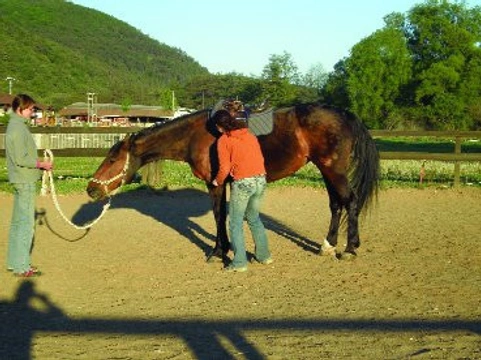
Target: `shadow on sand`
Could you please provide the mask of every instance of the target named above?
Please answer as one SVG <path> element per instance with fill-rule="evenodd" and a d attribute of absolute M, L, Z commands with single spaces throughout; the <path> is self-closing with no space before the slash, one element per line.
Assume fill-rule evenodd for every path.
<path fill-rule="evenodd" d="M 263 354 L 252 341 L 245 338 L 242 334 L 253 330 L 276 331 L 327 331 L 346 330 L 354 332 L 371 332 L 440 331 L 468 331 L 481 335 L 481 321 L 446 320 L 434 321 L 394 320 L 381 321 L 365 320 L 314 320 L 310 321 L 280 320 L 264 320 L 258 321 L 234 320 L 226 321 L 188 320 L 190 321 L 123 319 L 71 319 L 45 295 L 36 291 L 34 282 L 26 280 L 19 285 L 14 300 L 10 302 L 0 301 L 0 359 L 27 360 L 32 358 L 32 340 L 38 334 L 44 332 L 77 336 L 83 334 L 110 334 L 131 335 L 174 336 L 183 339 L 196 359 L 235 359 L 234 355 L 219 342 L 219 336 L 229 339 L 232 345 L 248 359 L 266 359 L 267 355 Z"/>
<path fill-rule="evenodd" d="M 172 228 L 199 248 L 206 255 L 210 253 L 215 241 L 215 234 L 207 232 L 193 220 L 208 213 L 212 213 L 212 225 L 214 221 L 210 198 L 207 193 L 200 190 L 188 188 L 177 190 L 154 190 L 147 188 L 143 188 L 115 195 L 112 200 L 110 209 L 132 209 Z M 320 253 L 320 244 L 308 239 L 274 218 L 267 215 L 261 214 L 266 229 L 284 237 L 291 241 L 304 250 L 314 253 Z M 91 222 L 99 216 L 105 203 L 99 202 L 92 202 L 82 205 L 72 218 L 72 222 L 78 226 L 82 226 Z M 46 224 L 53 233 L 60 237 L 60 235 L 48 220 L 48 214 L 43 210 L 40 214 L 39 223 Z M 76 240 L 84 238 L 87 232 L 80 236 Z M 101 226 L 101 221 L 94 226 Z"/>

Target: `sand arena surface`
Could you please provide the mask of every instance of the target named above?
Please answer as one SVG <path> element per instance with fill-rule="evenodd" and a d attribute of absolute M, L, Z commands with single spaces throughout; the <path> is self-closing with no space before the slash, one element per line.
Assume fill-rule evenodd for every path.
<path fill-rule="evenodd" d="M 37 228 L 33 262 L 45 273 L 39 278 L 23 282 L 2 269 L 0 292 L 1 359 L 363 359 L 481 359 L 481 190 L 394 189 L 381 191 L 378 204 L 361 222 L 361 247 L 356 261 L 345 262 L 318 256 L 319 245 L 326 234 L 330 217 L 326 191 L 303 188 L 269 188 L 262 210 L 275 263 L 268 266 L 252 264 L 245 274 L 222 273 L 222 263 L 206 264 L 205 255 L 213 246 L 214 223 L 208 196 L 204 191 L 189 189 L 154 192 L 146 190 L 117 195 L 106 215 L 87 233 L 73 228 L 60 217 L 50 198 L 38 197 L 37 206 L 46 210 L 46 216 Z M 90 204 L 86 195 L 60 196 L 59 201 L 65 213 L 78 224 L 97 217 L 101 210 L 100 204 Z M 0 194 L 2 206 L 0 252 L 5 255 L 12 202 L 12 195 Z M 247 230 L 247 249 L 254 250 Z M 346 240 L 343 233 L 339 243 L 342 248 Z"/>

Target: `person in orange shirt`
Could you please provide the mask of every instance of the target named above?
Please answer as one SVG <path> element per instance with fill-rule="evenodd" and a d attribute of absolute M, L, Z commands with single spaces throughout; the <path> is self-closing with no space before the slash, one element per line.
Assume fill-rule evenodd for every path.
<path fill-rule="evenodd" d="M 257 138 L 248 131 L 247 116 L 234 117 L 227 111 L 219 109 L 214 116 L 214 120 L 218 129 L 222 134 L 217 142 L 217 147 L 219 163 L 219 170 L 212 184 L 216 186 L 223 184 L 228 176 L 232 176 L 229 205 L 229 234 L 234 255 L 232 262 L 223 270 L 229 272 L 242 272 L 247 271 L 247 258 L 243 227 L 243 220 L 246 219 L 255 243 L 255 258 L 259 263 L 267 265 L 273 262 L 269 249 L 265 228 L 259 215 L 259 211 L 266 187 L 266 172 L 264 164 L 264 158 Z"/>

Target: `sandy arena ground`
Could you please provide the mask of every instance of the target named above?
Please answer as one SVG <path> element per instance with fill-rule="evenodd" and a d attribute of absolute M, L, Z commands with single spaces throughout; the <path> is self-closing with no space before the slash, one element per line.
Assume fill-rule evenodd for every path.
<path fill-rule="evenodd" d="M 394 189 L 381 191 L 378 204 L 361 222 L 361 248 L 355 261 L 340 261 L 318 255 L 319 245 L 327 230 L 330 217 L 326 191 L 301 188 L 268 188 L 263 214 L 275 262 L 268 266 L 250 264 L 248 272 L 239 274 L 223 273 L 221 263 L 206 264 L 205 255 L 213 246 L 214 223 L 207 193 L 189 188 L 156 192 L 145 190 L 117 195 L 108 213 L 87 232 L 71 227 L 58 213 L 49 197 L 39 197 L 36 204 L 47 212 L 37 227 L 33 263 L 44 272 L 41 277 L 26 281 L 14 277 L 4 269 L 1 273 L 0 298 L 0 359 L 475 359 L 481 359 L 481 189 Z M 96 217 L 101 211 L 100 204 L 91 204 L 86 195 L 60 196 L 59 202 L 67 217 L 81 224 Z M 1 212 L 0 252 L 5 255 L 12 202 L 12 195 L 0 194 Z M 247 248 L 254 249 L 247 230 Z M 339 245 L 343 247 L 346 239 L 343 234 Z"/>

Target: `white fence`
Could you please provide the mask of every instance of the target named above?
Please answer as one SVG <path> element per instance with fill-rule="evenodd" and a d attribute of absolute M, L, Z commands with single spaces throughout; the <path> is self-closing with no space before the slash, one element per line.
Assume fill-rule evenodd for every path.
<path fill-rule="evenodd" d="M 80 133 L 76 134 L 63 134 L 59 133 L 51 134 L 44 134 L 34 133 L 33 136 L 38 149 L 61 149 L 84 148 L 110 148 L 115 143 L 124 137 L 124 134 L 84 134 Z M 0 133 L 0 149 L 5 149 L 5 133 Z"/>

